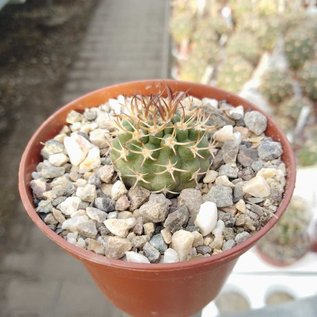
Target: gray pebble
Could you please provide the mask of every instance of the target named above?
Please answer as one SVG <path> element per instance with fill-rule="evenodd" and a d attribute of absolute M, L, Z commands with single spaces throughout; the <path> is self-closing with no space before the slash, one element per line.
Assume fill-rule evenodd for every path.
<path fill-rule="evenodd" d="M 244 117 L 244 121 L 246 125 L 251 131 L 257 135 L 260 135 L 266 130 L 267 126 L 267 120 L 265 116 L 259 112 L 257 111 L 249 111 L 251 112 L 246 112 Z"/>
<path fill-rule="evenodd" d="M 154 235 L 149 242 L 161 253 L 165 253 L 164 252 L 168 247 L 165 242 L 161 234 L 159 233 Z"/>
<path fill-rule="evenodd" d="M 253 162 L 258 160 L 258 154 L 257 149 L 249 147 L 245 146 L 247 145 L 242 144 L 240 147 L 239 153 L 237 157 L 237 159 L 240 164 L 245 167 L 251 166 L 251 165 Z"/>
<path fill-rule="evenodd" d="M 90 238 L 95 238 L 97 234 L 97 230 L 95 222 L 91 220 L 88 221 L 80 223 L 77 225 L 77 229 L 78 233 L 85 237 Z"/>
<path fill-rule="evenodd" d="M 54 225 L 58 224 L 58 222 L 55 218 L 52 213 L 50 213 L 46 215 L 44 219 L 44 222 L 49 225 Z"/>
<path fill-rule="evenodd" d="M 236 242 L 232 239 L 225 241 L 222 248 L 223 251 L 228 250 L 232 248 L 236 245 Z"/>
<path fill-rule="evenodd" d="M 52 201 L 52 205 L 55 207 L 59 205 L 61 203 L 66 200 L 67 197 L 65 196 L 61 196 L 56 198 Z"/>
<path fill-rule="evenodd" d="M 257 173 L 258 171 L 264 167 L 264 162 L 260 160 L 258 160 L 253 162 L 252 162 L 251 166 L 253 170 Z"/>
<path fill-rule="evenodd" d="M 137 235 L 142 235 L 143 231 L 143 218 L 141 217 L 137 217 L 136 219 L 136 223 L 133 229 L 133 232 Z"/>
<path fill-rule="evenodd" d="M 203 202 L 201 191 L 193 188 L 186 188 L 181 191 L 178 197 L 178 205 L 181 206 L 185 206 L 189 209 L 188 210 L 191 215 L 195 215 L 198 213 L 200 206 Z"/>
<path fill-rule="evenodd" d="M 234 239 L 235 235 L 233 228 L 229 227 L 225 227 L 223 231 L 223 235 L 225 240 L 229 240 Z"/>
<path fill-rule="evenodd" d="M 211 187 L 211 188 L 207 195 L 205 197 L 205 201 L 210 201 L 214 202 L 217 206 L 218 208 L 221 207 L 225 207 L 233 205 L 233 201 L 232 188 L 225 186 L 215 185 Z"/>
<path fill-rule="evenodd" d="M 236 218 L 230 213 L 225 212 L 221 211 L 219 211 L 218 214 L 219 220 L 222 220 L 225 224 L 226 227 L 231 228 L 235 226 Z"/>
<path fill-rule="evenodd" d="M 189 218 L 189 212 L 187 207 L 185 206 L 181 206 L 175 211 L 169 214 L 166 219 L 164 223 L 164 227 L 168 229 L 171 233 L 173 233 L 181 229 L 187 222 Z"/>
<path fill-rule="evenodd" d="M 43 198 L 43 194 L 47 189 L 47 183 L 42 179 L 35 179 L 30 182 L 30 185 L 33 192 L 33 195 L 38 198 Z"/>
<path fill-rule="evenodd" d="M 203 245 L 199 246 L 197 246 L 196 249 L 197 253 L 200 254 L 204 255 L 206 254 L 210 254 L 211 252 L 211 247 Z"/>
<path fill-rule="evenodd" d="M 220 176 L 223 175 L 227 176 L 229 178 L 237 178 L 238 176 L 238 172 L 239 170 L 237 166 L 234 166 L 226 164 L 224 165 L 222 165 L 219 169 L 219 174 Z"/>
<path fill-rule="evenodd" d="M 48 213 L 52 211 L 53 207 L 52 203 L 50 202 L 52 201 L 46 200 L 41 200 L 38 205 L 36 209 L 37 212 L 42 213 Z"/>
<path fill-rule="evenodd" d="M 109 197 L 97 197 L 94 202 L 96 208 L 97 208 L 106 212 L 110 212 L 115 210 L 115 202 Z"/>
<path fill-rule="evenodd" d="M 46 179 L 50 179 L 55 178 L 61 176 L 65 174 L 65 168 L 63 167 L 58 167 L 51 165 L 45 165 L 47 166 L 43 166 L 43 167 L 41 170 L 41 176 Z"/>
<path fill-rule="evenodd" d="M 128 191 L 128 197 L 130 201 L 130 211 L 133 211 L 138 208 L 149 199 L 150 193 L 150 191 L 141 187 L 136 186 L 138 187 L 133 188 Z"/>
<path fill-rule="evenodd" d="M 249 166 L 248 166 L 244 168 L 238 172 L 239 179 L 240 178 L 244 180 L 244 181 L 248 181 L 249 180 L 255 176 L 255 173 L 253 169 Z"/>
<path fill-rule="evenodd" d="M 241 182 L 236 183 L 233 191 L 234 201 L 235 202 L 239 201 L 241 198 L 242 200 L 244 195 L 243 188 L 245 182 L 243 181 L 239 181 Z"/>
<path fill-rule="evenodd" d="M 240 141 L 234 140 L 228 140 L 230 141 L 225 141 L 223 145 L 221 150 L 222 154 L 223 161 L 227 164 L 235 164 L 236 162 L 236 160 L 239 150 Z"/>
<path fill-rule="evenodd" d="M 148 242 L 146 242 L 143 248 L 144 255 L 146 256 L 151 263 L 155 263 L 159 261 L 160 256 L 160 252 L 151 244 Z"/>
<path fill-rule="evenodd" d="M 260 159 L 261 159 L 265 161 L 269 161 L 277 158 L 281 156 L 283 152 L 282 149 L 281 144 L 278 142 L 267 140 L 265 140 L 260 144 L 258 148 L 258 152 Z"/>
<path fill-rule="evenodd" d="M 48 141 L 47 141 L 41 151 L 41 156 L 42 154 L 43 158 L 48 159 L 49 155 L 60 153 L 64 152 L 65 149 L 63 144 L 53 139 Z"/>
<path fill-rule="evenodd" d="M 242 231 L 242 232 L 237 234 L 235 238 L 235 242 L 238 244 L 243 242 L 247 240 L 250 236 L 250 233 L 246 232 L 247 231 Z"/>

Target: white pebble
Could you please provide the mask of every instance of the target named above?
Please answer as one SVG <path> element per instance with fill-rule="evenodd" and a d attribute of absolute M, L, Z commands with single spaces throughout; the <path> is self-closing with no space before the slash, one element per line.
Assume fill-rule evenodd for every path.
<path fill-rule="evenodd" d="M 179 258 L 178 254 L 174 249 L 170 248 L 166 249 L 168 250 L 165 250 L 163 258 L 163 263 L 175 263 L 179 262 Z"/>
<path fill-rule="evenodd" d="M 180 230 L 175 232 L 172 237 L 172 247 L 177 253 L 179 257 L 180 261 L 185 261 L 190 259 L 191 257 L 191 253 L 194 240 L 194 237 L 191 232 L 182 229 Z"/>
<path fill-rule="evenodd" d="M 112 188 L 111 191 L 111 196 L 113 200 L 116 200 L 121 196 L 127 193 L 128 191 L 125 186 L 123 182 L 119 180 L 114 183 Z"/>
<path fill-rule="evenodd" d="M 229 141 L 230 140 L 234 140 L 235 138 L 233 131 L 233 126 L 231 125 L 227 125 L 223 127 L 222 128 L 215 132 L 213 136 L 214 140 L 221 142 Z"/>
<path fill-rule="evenodd" d="M 218 100 L 211 98 L 205 98 L 207 97 L 204 98 L 201 100 L 203 105 L 206 106 L 210 106 L 216 109 L 218 108 Z"/>
<path fill-rule="evenodd" d="M 270 194 L 270 187 L 264 177 L 260 176 L 256 176 L 245 183 L 243 187 L 243 192 L 251 195 L 255 197 L 263 198 L 269 196 Z"/>
<path fill-rule="evenodd" d="M 205 236 L 212 232 L 215 227 L 216 227 L 218 215 L 216 203 L 209 201 L 207 201 L 201 205 L 195 221 L 195 225 L 199 228 L 202 235 Z"/>
<path fill-rule="evenodd" d="M 119 237 L 125 238 L 128 234 L 130 229 L 134 227 L 136 223 L 136 219 L 134 218 L 128 218 L 124 219 L 108 219 L 104 221 L 104 223 L 108 230 L 113 234 Z"/>
<path fill-rule="evenodd" d="M 57 166 L 61 166 L 68 162 L 68 156 L 63 153 L 56 153 L 58 154 L 53 154 L 49 156 L 48 160 L 52 165 Z"/>
<path fill-rule="evenodd" d="M 236 186 L 231 182 L 230 181 L 226 175 L 222 175 L 222 176 L 217 177 L 215 183 L 217 185 L 225 186 L 233 188 L 234 187 Z"/>
<path fill-rule="evenodd" d="M 236 208 L 238 208 L 236 209 L 242 213 L 245 213 L 247 209 L 246 210 L 246 205 L 243 199 L 240 199 L 235 205 Z"/>
<path fill-rule="evenodd" d="M 81 199 L 78 197 L 72 196 L 74 197 L 69 197 L 64 200 L 58 207 L 62 212 L 64 214 L 68 216 L 72 216 L 78 209 Z"/>
<path fill-rule="evenodd" d="M 229 116 L 230 116 L 236 120 L 238 120 L 242 118 L 243 118 L 244 114 L 244 110 L 243 106 L 239 105 L 241 106 L 234 107 L 234 108 L 229 110 Z"/>
<path fill-rule="evenodd" d="M 63 222 L 62 227 L 63 230 L 67 230 L 71 231 L 76 232 L 79 224 L 84 223 L 90 220 L 89 219 L 86 215 L 82 215 L 84 216 L 73 216 L 73 217 L 68 219 Z"/>
<path fill-rule="evenodd" d="M 72 165 L 77 166 L 84 160 L 87 155 L 88 152 L 92 145 L 90 142 L 80 135 L 76 133 L 73 133 L 70 137 L 66 136 L 64 139 L 64 144 L 66 152 L 69 157 L 70 161 Z"/>
<path fill-rule="evenodd" d="M 206 173 L 206 174 L 203 180 L 203 183 L 213 183 L 217 177 L 218 176 L 218 172 L 213 170 L 208 170 Z"/>
<path fill-rule="evenodd" d="M 84 173 L 92 170 L 100 166 L 101 165 L 100 152 L 99 148 L 95 147 L 94 147 L 90 149 L 87 156 L 84 160 L 79 166 L 79 171 L 80 173 Z"/>
<path fill-rule="evenodd" d="M 145 256 L 133 251 L 129 251 L 125 252 L 127 262 L 142 263 L 150 263 L 150 262 Z"/>
<path fill-rule="evenodd" d="M 88 202 L 92 202 L 97 196 L 96 188 L 95 185 L 90 184 L 86 184 L 86 185 L 82 187 L 78 187 L 76 191 L 76 196 L 80 198 L 83 201 Z"/>

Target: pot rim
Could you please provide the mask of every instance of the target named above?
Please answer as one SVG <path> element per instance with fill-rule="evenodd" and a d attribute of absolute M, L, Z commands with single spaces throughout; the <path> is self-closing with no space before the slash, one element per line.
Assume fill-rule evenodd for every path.
<path fill-rule="evenodd" d="M 257 240 L 258 240 L 273 227 L 285 210 L 292 196 L 295 184 L 296 174 L 296 169 L 295 160 L 292 149 L 286 137 L 279 127 L 273 122 L 272 118 L 254 105 L 248 101 L 241 97 L 218 88 L 201 84 L 188 82 L 165 79 L 132 81 L 104 87 L 88 93 L 68 103 L 49 116 L 37 129 L 33 134 L 24 151 L 20 162 L 19 171 L 19 190 L 22 202 L 28 214 L 32 220 L 46 236 L 77 258 L 92 262 L 96 264 L 108 266 L 135 271 L 157 272 L 168 271 L 175 271 L 193 268 L 197 266 L 207 266 L 214 262 L 219 264 L 237 257 L 253 246 Z M 215 92 L 219 94 L 226 100 L 234 99 L 240 102 L 232 106 L 242 105 L 244 109 L 250 109 L 258 111 L 265 115 L 269 123 L 277 133 L 279 140 L 283 146 L 283 154 L 287 159 L 288 163 L 287 168 L 287 180 L 283 199 L 274 215 L 266 224 L 266 225 L 245 241 L 219 254 L 188 261 L 173 263 L 144 264 L 111 259 L 106 257 L 76 246 L 68 242 L 52 230 L 44 223 L 35 210 L 31 197 L 29 182 L 25 181 L 27 172 L 26 167 L 27 158 L 30 154 L 37 138 L 45 129 L 47 124 L 54 121 L 55 117 L 74 105 L 79 104 L 81 100 L 111 89 L 118 90 L 135 86 L 151 87 L 155 86 L 168 85 L 172 86 L 176 91 L 178 86 L 182 87 L 187 86 L 190 95 L 190 88 L 202 89 L 214 94 Z M 105 97 L 105 101 L 109 99 Z"/>

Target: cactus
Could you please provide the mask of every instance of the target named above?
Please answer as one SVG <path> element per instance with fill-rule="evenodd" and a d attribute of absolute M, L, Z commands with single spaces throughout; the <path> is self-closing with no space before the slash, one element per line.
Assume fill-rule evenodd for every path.
<path fill-rule="evenodd" d="M 317 127 L 313 125 L 314 126 L 309 126 L 305 128 L 304 134 L 305 134 L 304 138 L 304 142 L 302 142 L 301 147 L 297 152 L 297 156 L 298 164 L 301 166 L 309 166 L 316 165 L 317 163 Z"/>
<path fill-rule="evenodd" d="M 237 92 L 241 89 L 244 84 L 251 76 L 253 69 L 252 65 L 247 61 L 240 57 L 236 56 L 235 57 L 231 57 L 226 60 L 220 67 L 218 71 L 217 84 L 219 87 L 233 92 Z"/>
<path fill-rule="evenodd" d="M 194 28 L 195 16 L 190 12 L 185 10 L 179 12 L 177 11 L 173 12 L 170 23 L 170 31 L 172 36 L 174 40 L 177 44 L 182 44 L 184 41 L 189 40 L 192 35 Z"/>
<path fill-rule="evenodd" d="M 138 185 L 156 192 L 178 192 L 185 188 L 194 187 L 201 176 L 205 174 L 210 165 L 211 156 L 208 135 L 209 129 L 206 125 L 207 119 L 200 107 L 186 112 L 182 104 L 186 94 L 173 92 L 167 88 L 168 97 L 163 99 L 162 94 L 149 96 L 134 96 L 125 106 L 124 113 L 118 116 L 116 122 L 117 127 L 115 136 L 111 144 L 111 159 L 118 173 L 125 184 L 132 187 Z"/>
<path fill-rule="evenodd" d="M 300 113 L 303 107 L 308 107 L 312 109 L 313 107 L 312 103 L 308 98 L 302 97 L 295 97 L 295 96 L 281 103 L 277 109 L 277 114 L 281 116 L 282 117 L 291 119 L 292 123 L 292 128 L 294 128 L 294 123 L 295 125 L 297 121 Z"/>
<path fill-rule="evenodd" d="M 274 0 L 257 0 L 255 4 L 255 11 L 258 15 L 263 16 L 268 16 L 277 15 L 278 13 L 278 1 Z"/>
<path fill-rule="evenodd" d="M 226 47 L 226 51 L 229 56 L 236 55 L 238 55 L 242 57 L 251 63 L 251 64 L 256 65 L 260 57 L 261 52 L 256 38 L 250 33 L 248 32 L 236 32 L 235 34 L 231 36 Z"/>
<path fill-rule="evenodd" d="M 286 245 L 293 242 L 294 240 L 304 232 L 306 232 L 308 227 L 310 218 L 306 208 L 307 204 L 304 200 L 298 197 L 294 197 L 291 202 L 285 213 L 276 226 L 271 231 L 268 235 L 270 240 L 274 240 L 277 244 L 282 245 Z"/>
<path fill-rule="evenodd" d="M 303 66 L 306 61 L 311 58 L 314 53 L 314 48 L 315 42 L 313 37 L 309 36 L 310 32 L 308 33 L 302 31 L 304 30 L 298 29 L 300 30 L 289 32 L 285 39 L 285 53 L 288 60 L 289 64 L 292 69 L 296 70 Z"/>
<path fill-rule="evenodd" d="M 306 62 L 300 74 L 301 87 L 305 95 L 307 95 L 311 100 L 316 101 L 317 101 L 317 61 L 311 61 L 313 62 L 307 61 L 309 62 Z"/>
<path fill-rule="evenodd" d="M 191 46 L 191 51 L 189 55 L 188 59 L 197 59 L 208 64 L 213 64 L 217 61 L 218 57 L 218 53 L 219 49 L 215 42 L 208 40 L 201 39 L 200 41 L 193 42 Z"/>
<path fill-rule="evenodd" d="M 292 263 L 301 257 L 307 252 L 309 251 L 310 245 L 309 237 L 307 232 L 310 219 L 310 215 L 307 208 L 307 202 L 299 197 L 293 197 L 291 202 L 285 213 L 274 228 L 262 239 L 259 241 L 258 245 L 259 249 L 269 257 L 285 264 L 288 264 Z"/>
<path fill-rule="evenodd" d="M 264 50 L 270 51 L 274 48 L 281 30 L 280 27 L 280 20 L 276 17 L 259 18 L 252 15 L 248 15 L 245 19 L 241 20 L 237 26 L 237 30 L 249 32 L 255 36 L 258 42 L 260 47 Z"/>
<path fill-rule="evenodd" d="M 294 92 L 293 89 L 292 81 L 287 72 L 277 69 L 273 69 L 268 71 L 263 75 L 260 90 L 267 99 L 274 104 L 279 103 L 289 97 L 292 96 Z"/>
<path fill-rule="evenodd" d="M 186 81 L 201 82 L 204 76 L 208 64 L 206 60 L 200 59 L 198 59 L 191 55 L 187 61 L 181 62 L 179 64 L 178 79 Z"/>

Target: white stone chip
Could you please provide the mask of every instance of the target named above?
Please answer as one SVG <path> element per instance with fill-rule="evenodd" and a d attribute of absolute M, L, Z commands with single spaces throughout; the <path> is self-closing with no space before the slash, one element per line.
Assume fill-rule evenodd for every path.
<path fill-rule="evenodd" d="M 86 158 L 80 163 L 79 167 L 79 171 L 80 173 L 84 173 L 92 170 L 100 166 L 101 165 L 100 152 L 99 148 L 98 147 L 94 147 L 90 149 Z"/>
<path fill-rule="evenodd" d="M 223 142 L 235 139 L 233 131 L 233 126 L 231 125 L 226 125 L 214 133 L 213 137 L 215 141 Z"/>
<path fill-rule="evenodd" d="M 124 219 L 108 219 L 104 221 L 104 223 L 108 230 L 113 234 L 119 237 L 125 238 L 128 234 L 130 229 L 134 227 L 136 223 L 136 219 L 134 218 L 128 218 Z"/>
<path fill-rule="evenodd" d="M 179 258 L 178 254 L 174 249 L 170 248 L 166 249 L 168 250 L 165 250 L 163 258 L 163 263 L 175 263 L 179 262 Z"/>
<path fill-rule="evenodd" d="M 68 216 L 72 216 L 78 209 L 81 202 L 81 199 L 78 197 L 73 196 L 65 199 L 58 207 L 62 212 L 64 214 Z"/>
<path fill-rule="evenodd" d="M 195 225 L 199 228 L 202 235 L 205 236 L 212 232 L 215 227 L 216 227 L 218 216 L 217 207 L 215 203 L 210 201 L 207 201 L 201 205 L 197 216 L 195 221 Z"/>
<path fill-rule="evenodd" d="M 128 191 L 125 186 L 123 182 L 119 180 L 113 184 L 111 191 L 111 198 L 114 200 L 118 200 L 119 197 L 127 193 Z"/>
<path fill-rule="evenodd" d="M 142 263 L 150 263 L 150 261 L 143 255 L 133 251 L 129 251 L 125 252 L 127 262 Z"/>
<path fill-rule="evenodd" d="M 70 161 L 72 165 L 77 166 L 84 160 L 88 153 L 92 145 L 90 142 L 80 135 L 76 133 L 73 133 L 70 137 L 66 136 L 65 136 L 64 140 L 64 144 L 66 152 L 69 157 Z"/>
<path fill-rule="evenodd" d="M 270 187 L 264 177 L 260 176 L 256 176 L 245 183 L 243 187 L 243 192 L 249 194 L 254 197 L 265 198 L 263 197 L 268 197 L 270 194 Z"/>
<path fill-rule="evenodd" d="M 180 261 L 185 261 L 190 259 L 191 257 L 191 253 L 194 240 L 194 237 L 191 232 L 182 229 L 180 230 L 175 232 L 172 237 L 172 248 L 177 252 Z"/>
<path fill-rule="evenodd" d="M 68 162 L 69 159 L 68 156 L 63 153 L 57 153 L 49 156 L 48 161 L 53 165 L 58 167 L 63 165 Z"/>

